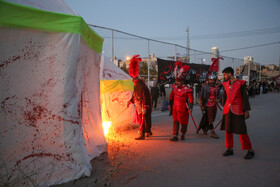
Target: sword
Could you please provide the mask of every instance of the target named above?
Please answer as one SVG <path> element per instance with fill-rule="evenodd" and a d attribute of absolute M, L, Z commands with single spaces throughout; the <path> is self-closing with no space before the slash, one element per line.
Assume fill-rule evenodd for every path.
<path fill-rule="evenodd" d="M 211 133 L 221 124 L 222 120 L 221 118 L 220 122 L 216 123 L 218 124 L 209 132 Z"/>
<path fill-rule="evenodd" d="M 197 131 L 197 126 L 191 113 L 189 110 L 189 107 L 187 103 L 186 104 L 187 108 L 193 122 L 195 126 L 195 127 Z"/>
<path fill-rule="evenodd" d="M 216 104 L 221 111 L 223 111 L 218 103 L 216 103 Z"/>
<path fill-rule="evenodd" d="M 115 116 L 111 122 L 115 121 L 122 113 L 126 111 L 129 107 L 126 107 L 125 109 L 121 111 L 118 115 Z"/>

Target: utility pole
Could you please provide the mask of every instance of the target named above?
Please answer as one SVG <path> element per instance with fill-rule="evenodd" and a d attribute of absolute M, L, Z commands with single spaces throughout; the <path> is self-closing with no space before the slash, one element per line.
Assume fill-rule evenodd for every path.
<path fill-rule="evenodd" d="M 190 52 L 189 54 L 190 47 L 189 32 L 189 28 L 188 26 L 186 30 L 187 34 L 186 49 L 187 63 L 190 63 Z"/>
<path fill-rule="evenodd" d="M 150 40 L 148 40 L 148 88 L 150 88 Z"/>

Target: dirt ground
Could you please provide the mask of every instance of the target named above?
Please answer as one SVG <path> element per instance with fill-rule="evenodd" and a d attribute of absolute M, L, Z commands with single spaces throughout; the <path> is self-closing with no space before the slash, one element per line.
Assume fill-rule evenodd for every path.
<path fill-rule="evenodd" d="M 138 157 L 137 153 L 130 151 L 130 147 L 138 142 L 135 142 L 133 137 L 129 137 L 128 135 L 131 130 L 137 130 L 138 126 L 134 124 L 125 129 L 117 131 L 112 134 L 110 134 L 110 138 L 107 138 L 108 143 L 108 147 L 107 151 L 91 161 L 92 169 L 93 167 L 92 173 L 90 177 L 84 177 L 74 181 L 67 183 L 59 185 L 54 185 L 54 187 L 65 187 L 96 186 L 98 187 L 111 186 L 111 181 L 112 177 L 118 172 L 120 168 L 123 168 L 123 164 L 127 159 L 136 158 Z M 131 142 L 134 141 L 134 143 Z"/>
<path fill-rule="evenodd" d="M 133 139 L 137 136 L 138 127 L 134 126 L 122 131 L 114 132 L 108 139 L 108 151 L 92 161 L 93 171 L 91 177 L 85 177 L 73 182 L 57 186 L 61 187 L 92 186 L 140 186 L 237 186 L 280 186 L 280 152 L 279 148 L 280 136 L 279 137 L 280 128 L 279 124 L 280 118 L 279 114 L 280 108 L 280 94 L 268 94 L 258 96 L 250 101 L 252 110 L 250 119 L 246 120 L 248 132 L 257 156 L 251 160 L 244 160 L 243 157 L 247 152 L 241 149 L 239 138 L 236 134 L 234 137 L 234 155 L 229 157 L 223 157 L 222 154 L 225 150 L 224 143 L 224 132 L 217 129 L 216 133 L 221 138 L 217 139 L 210 138 L 209 135 L 197 134 L 193 123 L 190 118 L 186 141 L 172 142 L 168 141 L 172 136 L 172 116 L 169 116 L 169 111 L 161 112 L 159 108 L 152 113 L 152 131 L 154 135 L 143 140 L 137 141 Z M 201 112 L 196 104 L 193 111 L 194 118 L 197 124 L 201 116 Z M 215 124 L 220 120 L 222 115 L 219 110 Z"/>
<path fill-rule="evenodd" d="M 111 186 L 111 181 L 113 176 L 121 170 L 127 174 L 133 168 L 129 168 L 125 163 L 132 160 L 139 159 L 140 155 L 140 150 L 139 152 L 130 148 L 139 146 L 139 142 L 134 140 L 135 136 L 137 136 L 138 126 L 137 124 L 132 124 L 125 129 L 121 129 L 116 131 L 112 134 L 108 135 L 111 137 L 107 137 L 108 147 L 107 152 L 104 153 L 97 158 L 93 159 L 91 163 L 93 169 L 90 177 L 84 177 L 74 181 L 67 183 L 59 185 L 54 185 L 54 187 L 67 187 L 90 186 L 96 186 L 98 187 Z M 160 112 L 163 100 L 164 99 L 160 98 L 158 100 L 157 108 L 153 108 L 154 112 Z M 171 91 L 169 88 L 166 88 L 166 99 L 168 99 Z M 134 179 L 134 175 L 127 180 L 129 181 Z M 148 169 L 144 167 L 143 170 Z M 168 111 L 164 111 L 167 113 Z M 155 127 L 152 128 L 155 129 Z"/>

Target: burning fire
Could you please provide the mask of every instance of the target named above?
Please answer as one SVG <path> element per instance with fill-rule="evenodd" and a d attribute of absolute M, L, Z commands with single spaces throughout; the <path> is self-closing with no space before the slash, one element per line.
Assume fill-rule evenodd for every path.
<path fill-rule="evenodd" d="M 103 125 L 104 135 L 106 136 L 109 132 L 109 130 L 111 126 L 111 122 L 103 122 L 102 125 Z"/>

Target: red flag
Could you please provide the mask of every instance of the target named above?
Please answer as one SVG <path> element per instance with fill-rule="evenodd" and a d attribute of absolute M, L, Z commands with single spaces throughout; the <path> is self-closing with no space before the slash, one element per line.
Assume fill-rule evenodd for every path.
<path fill-rule="evenodd" d="M 189 67 L 191 66 L 185 65 L 183 67 L 183 72 L 189 72 L 187 71 L 191 68 Z"/>
<path fill-rule="evenodd" d="M 185 65 L 179 70 L 178 75 L 178 77 L 180 77 L 183 75 L 184 76 L 189 72 L 187 71 L 191 68 L 189 67 L 191 66 Z"/>
<path fill-rule="evenodd" d="M 178 68 L 178 65 L 180 69 L 181 68 L 183 64 L 184 63 L 180 61 L 176 61 L 175 64 L 175 68 L 177 66 Z"/>
<path fill-rule="evenodd" d="M 179 70 L 182 66 L 184 64 L 180 61 L 176 61 L 175 64 L 174 71 L 174 75 L 176 79 L 177 77 L 177 70 L 179 66 Z"/>
<path fill-rule="evenodd" d="M 223 59 L 222 60 L 224 59 L 221 57 L 217 57 L 219 58 L 214 58 L 210 59 L 212 60 L 212 63 L 209 69 L 209 72 L 214 71 L 214 72 L 218 72 L 219 70 L 219 59 Z"/>

